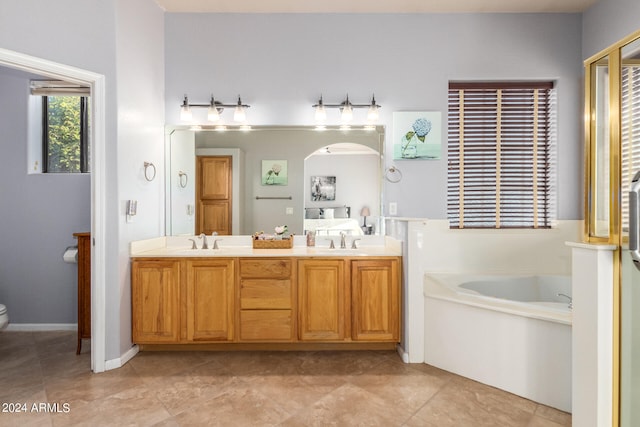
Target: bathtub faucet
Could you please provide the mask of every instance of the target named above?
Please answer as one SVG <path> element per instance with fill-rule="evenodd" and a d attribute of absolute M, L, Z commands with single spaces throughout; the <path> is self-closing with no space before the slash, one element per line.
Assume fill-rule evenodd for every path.
<path fill-rule="evenodd" d="M 567 298 L 568 298 L 569 302 L 568 307 L 570 309 L 572 309 L 572 297 L 563 293 L 558 293 L 557 296 L 561 296 Z"/>

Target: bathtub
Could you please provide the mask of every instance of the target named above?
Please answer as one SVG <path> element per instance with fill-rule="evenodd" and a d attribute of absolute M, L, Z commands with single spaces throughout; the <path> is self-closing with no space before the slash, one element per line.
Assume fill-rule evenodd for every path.
<path fill-rule="evenodd" d="M 545 405 L 571 412 L 571 311 L 568 298 L 556 296 L 559 292 L 571 296 L 571 282 L 569 276 L 517 276 L 438 274 L 429 273 L 424 276 L 425 330 L 425 363 L 513 393 Z"/>

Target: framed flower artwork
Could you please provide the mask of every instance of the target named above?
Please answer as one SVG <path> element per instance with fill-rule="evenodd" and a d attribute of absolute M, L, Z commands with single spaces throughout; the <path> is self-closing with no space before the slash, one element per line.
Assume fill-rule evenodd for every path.
<path fill-rule="evenodd" d="M 393 112 L 393 160 L 412 159 L 441 159 L 441 147 L 442 143 L 441 138 L 441 112 Z"/>
<path fill-rule="evenodd" d="M 262 185 L 288 185 L 288 179 L 287 160 L 262 160 L 261 177 L 261 181 Z"/>

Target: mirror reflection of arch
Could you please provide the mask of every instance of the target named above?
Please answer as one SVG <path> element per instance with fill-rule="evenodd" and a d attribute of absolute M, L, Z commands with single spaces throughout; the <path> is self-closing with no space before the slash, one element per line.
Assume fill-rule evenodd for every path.
<path fill-rule="evenodd" d="M 186 126 L 167 126 L 165 134 L 166 164 L 166 235 L 195 235 L 195 196 L 197 180 L 195 168 L 197 155 L 233 155 L 232 227 L 232 234 L 249 235 L 259 231 L 272 232 L 275 226 L 286 224 L 291 232 L 297 235 L 305 234 L 305 207 L 350 206 L 352 219 L 362 226 L 364 221 L 361 213 L 365 203 L 369 210 L 366 222 L 375 234 L 384 234 L 382 229 L 384 222 L 380 220 L 382 197 L 382 158 L 384 146 L 384 126 L 377 126 L 375 130 L 355 129 L 347 131 L 337 129 L 317 130 L 309 126 L 258 126 L 247 132 L 236 130 L 221 132 L 206 128 L 194 131 Z M 310 180 L 306 165 L 309 158 L 317 173 L 336 177 L 336 200 L 312 204 L 309 198 Z M 266 160 L 287 160 L 288 185 L 263 185 L 261 177 L 262 162 Z M 179 171 L 188 172 L 189 178 L 186 187 L 181 186 Z M 362 166 L 362 156 L 371 159 L 367 164 L 376 167 Z M 329 166 L 321 166 L 328 156 L 332 159 Z M 369 194 L 365 201 L 359 194 Z M 332 167 L 342 165 L 336 172 Z"/>
<path fill-rule="evenodd" d="M 378 234 L 381 232 L 379 203 L 380 191 L 380 152 L 368 146 L 350 142 L 340 142 L 325 146 L 315 151 L 304 160 L 305 170 L 304 179 L 306 183 L 304 195 L 304 232 L 312 231 L 319 235 L 338 235 L 342 233 L 349 235 Z M 345 140 L 350 139 L 345 135 Z M 325 192 L 329 197 L 324 197 Z"/>

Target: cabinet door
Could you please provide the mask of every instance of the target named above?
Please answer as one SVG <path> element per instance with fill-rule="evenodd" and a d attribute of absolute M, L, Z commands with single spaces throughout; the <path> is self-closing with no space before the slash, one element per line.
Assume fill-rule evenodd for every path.
<path fill-rule="evenodd" d="M 345 260 L 325 259 L 327 260 L 300 260 L 298 265 L 299 331 L 299 339 L 306 341 L 345 340 L 345 319 L 348 319 L 345 283 Z"/>
<path fill-rule="evenodd" d="M 180 318 L 179 294 L 180 286 L 180 261 L 133 261 L 132 268 L 132 334 L 134 343 L 175 343 L 179 342 Z"/>
<path fill-rule="evenodd" d="M 352 339 L 357 340 L 380 341 L 399 341 L 400 308 L 399 278 L 398 261 L 394 259 L 386 259 L 384 260 L 354 260 L 351 265 L 352 273 Z"/>
<path fill-rule="evenodd" d="M 217 259 L 215 260 L 193 260 L 187 261 L 186 302 L 186 329 L 188 341 L 232 341 L 234 337 L 235 295 L 235 286 L 234 261 L 230 259 Z"/>

